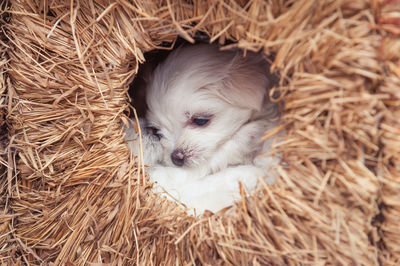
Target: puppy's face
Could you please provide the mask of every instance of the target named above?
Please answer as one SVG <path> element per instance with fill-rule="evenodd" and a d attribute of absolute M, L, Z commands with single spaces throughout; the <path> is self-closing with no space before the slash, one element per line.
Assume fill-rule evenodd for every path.
<path fill-rule="evenodd" d="M 204 167 L 213 159 L 213 155 L 226 143 L 236 136 L 241 127 L 247 123 L 255 113 L 260 111 L 268 83 L 263 66 L 257 56 L 245 59 L 233 52 L 221 52 L 214 46 L 204 45 L 182 48 L 169 56 L 166 61 L 157 68 L 154 73 L 147 90 L 147 101 L 149 109 L 147 115 L 148 124 L 154 133 L 160 137 L 160 142 L 163 149 L 163 156 L 162 163 L 168 166 L 176 166 L 190 168 Z"/>
<path fill-rule="evenodd" d="M 203 166 L 209 162 L 219 147 L 229 140 L 250 117 L 251 111 L 242 108 L 238 108 L 217 97 L 206 90 L 199 89 L 189 93 L 181 93 L 172 98 L 169 102 L 160 101 L 148 112 L 148 120 L 151 126 L 155 128 L 156 132 L 160 137 L 160 142 L 163 148 L 163 163 L 170 166 L 174 165 L 176 166 L 192 168 Z"/>

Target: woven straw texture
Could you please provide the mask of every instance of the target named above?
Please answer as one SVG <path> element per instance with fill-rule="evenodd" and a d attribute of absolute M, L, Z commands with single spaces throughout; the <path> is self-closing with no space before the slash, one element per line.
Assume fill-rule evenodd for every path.
<path fill-rule="evenodd" d="M 0 262 L 5 264 L 54 265 L 95 265 L 102 263 L 125 265 L 369 265 L 398 265 L 400 261 L 400 30 L 400 0 L 315 1 L 303 0 L 235 1 L 231 0 L 165 1 L 126 0 L 108 1 L 19 0 L 1 3 L 0 75 Z M 213 41 L 275 56 L 272 69 L 280 72 L 280 101 L 285 103 L 280 129 L 285 129 L 283 136 L 276 139 L 273 150 L 281 154 L 282 162 L 273 171 L 277 178 L 275 186 L 260 185 L 253 195 L 238 202 L 233 215 L 208 213 L 198 218 L 188 216 L 177 206 L 153 194 L 143 169 L 129 153 L 123 139 L 123 125 L 128 122 L 129 108 L 128 89 L 146 52 L 174 42 L 179 36 L 193 43 L 196 32 L 203 32 Z"/>

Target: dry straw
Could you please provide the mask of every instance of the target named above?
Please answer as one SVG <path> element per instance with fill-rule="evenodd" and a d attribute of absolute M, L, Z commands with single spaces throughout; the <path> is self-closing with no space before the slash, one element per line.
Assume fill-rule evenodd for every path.
<path fill-rule="evenodd" d="M 398 89 L 400 85 L 400 0 L 256 1 L 125 1 L 44 1 L 23 0 L 11 2 L 11 21 L 1 28 L 7 42 L 0 42 L 0 93 L 7 89 L 7 101 L 1 97 L 0 110 L 7 110 L 6 122 L 10 125 L 10 144 L 7 157 L 2 157 L 1 189 L 0 212 L 0 262 L 7 264 L 23 263 L 34 265 L 53 263 L 57 265 L 98 263 L 150 265 L 250 265 L 320 265 L 324 264 L 343 265 L 398 265 L 400 256 L 400 176 L 400 94 Z M 233 216 L 208 214 L 198 218 L 187 216 L 180 208 L 153 194 L 149 183 L 124 145 L 122 124 L 127 122 L 127 90 L 146 51 L 159 48 L 162 42 L 173 42 L 178 35 L 193 43 L 196 31 L 201 31 L 220 44 L 231 41 L 230 45 L 275 55 L 272 68 L 281 73 L 280 91 L 285 105 L 282 125 L 286 133 L 274 146 L 274 151 L 282 154 L 282 164 L 273 169 L 278 181 L 273 187 L 261 184 L 253 195 L 239 202 Z"/>
<path fill-rule="evenodd" d="M 8 21 L 9 17 L 5 12 L 6 8 L 6 3 L 1 3 L 0 6 L 0 83 L 0 258 L 6 258 L 12 255 L 12 250 L 15 250 L 16 246 L 12 242 L 12 229 L 11 222 L 14 216 L 10 213 L 9 202 L 9 197 L 11 190 L 12 170 L 12 155 L 11 150 L 8 149 L 9 137 L 12 133 L 8 129 L 7 120 L 6 122 L 7 108 L 11 109 L 7 102 L 6 87 L 10 85 L 9 80 L 7 77 L 7 49 L 6 38 L 3 32 L 4 26 Z M 1 259 L 2 264 L 5 261 Z"/>

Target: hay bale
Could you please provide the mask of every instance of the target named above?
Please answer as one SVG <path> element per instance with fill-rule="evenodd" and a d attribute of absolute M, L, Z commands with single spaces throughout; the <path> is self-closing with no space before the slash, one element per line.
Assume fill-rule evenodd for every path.
<path fill-rule="evenodd" d="M 196 1 L 192 4 L 181 1 L 119 1 L 108 5 L 104 1 L 50 2 L 27 0 L 12 3 L 12 23 L 6 25 L 9 41 L 7 72 L 11 80 L 9 92 L 13 92 L 9 116 L 17 156 L 16 167 L 18 174 L 10 181 L 16 186 L 6 191 L 14 221 L 11 226 L 18 251 L 13 256 L 32 264 L 48 263 L 63 264 L 107 263 L 136 264 L 353 264 L 377 265 L 379 260 L 393 264 L 399 259 L 398 226 L 399 147 L 399 122 L 394 118 L 399 114 L 400 96 L 396 89 L 399 84 L 399 57 L 395 51 L 384 47 L 399 47 L 397 20 L 393 20 L 393 12 L 385 17 L 387 5 L 398 1 L 288 1 L 248 2 Z M 123 140 L 121 121 L 126 123 L 128 110 L 127 91 L 145 52 L 158 48 L 162 42 L 173 42 L 179 35 L 190 41 L 198 30 L 222 44 L 229 40 L 231 45 L 275 55 L 272 67 L 281 73 L 280 89 L 285 106 L 282 126 L 287 132 L 273 150 L 282 154 L 282 164 L 275 169 L 277 184 L 270 187 L 261 185 L 250 197 L 238 202 L 235 215 L 208 215 L 198 218 L 188 216 L 176 205 L 154 195 L 141 167 L 137 167 Z M 378 213 L 384 218 L 381 222 L 376 219 Z"/>

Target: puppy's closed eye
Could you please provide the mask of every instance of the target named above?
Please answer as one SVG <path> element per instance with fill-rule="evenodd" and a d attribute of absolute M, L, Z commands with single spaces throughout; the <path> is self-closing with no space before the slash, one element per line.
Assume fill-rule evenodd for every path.
<path fill-rule="evenodd" d="M 206 126 L 210 121 L 210 119 L 208 118 L 200 118 L 194 117 L 196 118 L 192 118 L 191 123 L 194 125 L 201 126 L 199 127 Z"/>
<path fill-rule="evenodd" d="M 212 115 L 204 114 L 196 114 L 191 117 L 189 121 L 190 125 L 194 126 L 195 127 L 204 127 L 208 125 L 211 121 Z"/>
<path fill-rule="evenodd" d="M 152 126 L 149 126 L 145 127 L 145 133 L 148 135 L 152 136 L 157 139 L 160 140 L 162 138 L 162 134 L 160 133 L 158 128 Z"/>

